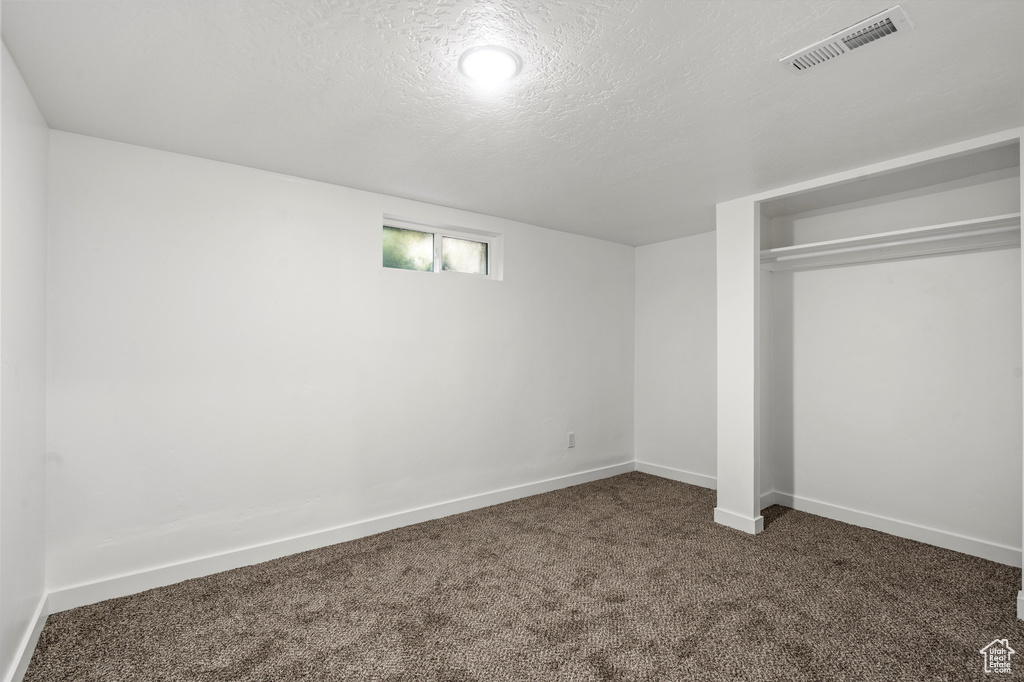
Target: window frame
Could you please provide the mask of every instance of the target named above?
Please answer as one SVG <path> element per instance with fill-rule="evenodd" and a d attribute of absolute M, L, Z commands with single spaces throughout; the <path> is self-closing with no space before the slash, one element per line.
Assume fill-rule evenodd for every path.
<path fill-rule="evenodd" d="M 502 253 L 503 239 L 501 234 L 468 228 L 412 220 L 384 214 L 381 225 L 381 232 L 383 241 L 383 228 L 387 227 L 433 234 L 433 269 L 429 271 L 414 270 L 402 268 L 394 268 L 381 265 L 384 270 L 415 272 L 430 275 L 459 276 L 479 279 L 502 280 Z M 442 246 L 444 237 L 470 241 L 486 244 L 487 258 L 487 274 L 462 272 L 443 269 L 443 259 Z"/>

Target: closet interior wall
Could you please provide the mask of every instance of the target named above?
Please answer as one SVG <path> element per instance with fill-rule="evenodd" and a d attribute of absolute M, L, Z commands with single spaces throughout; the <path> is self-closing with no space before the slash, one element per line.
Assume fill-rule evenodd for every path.
<path fill-rule="evenodd" d="M 808 269 L 761 270 L 760 374 L 762 504 L 782 503 L 1020 566 L 1022 504 L 1021 267 L 1020 247 L 1005 247 Z M 1006 163 L 980 163 L 981 172 L 907 190 L 831 206 L 791 203 L 811 209 L 783 214 L 769 202 L 761 203 L 762 250 L 1016 213 L 1020 211 L 1020 152 L 1014 143 L 997 154 L 1015 161 L 1008 167 L 983 170 Z"/>

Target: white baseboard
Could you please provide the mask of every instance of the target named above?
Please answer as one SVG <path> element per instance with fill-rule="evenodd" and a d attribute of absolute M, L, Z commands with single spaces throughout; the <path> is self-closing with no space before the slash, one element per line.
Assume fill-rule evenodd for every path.
<path fill-rule="evenodd" d="M 1022 553 L 1020 549 L 925 526 L 852 509 L 833 504 L 779 492 L 774 492 L 775 503 L 798 510 L 851 524 L 876 530 L 897 536 L 976 556 L 1000 563 L 1017 567 L 1021 566 Z"/>
<path fill-rule="evenodd" d="M 21 682 L 27 670 L 49 612 L 46 595 L 41 598 L 33 614 L 32 625 L 26 632 L 19 643 L 15 651 L 15 657 L 7 673 L 3 678 L 3 682 Z"/>
<path fill-rule="evenodd" d="M 99 581 L 59 588 L 50 592 L 47 608 L 52 613 L 220 572 L 391 530 L 401 527 L 510 501 L 634 471 L 634 461 L 624 463 L 522 485 L 506 488 L 344 525 L 333 528 L 144 570 L 115 576 Z"/>
<path fill-rule="evenodd" d="M 714 522 L 754 535 L 761 533 L 763 531 L 764 521 L 763 516 L 759 516 L 751 518 L 746 517 L 724 509 L 717 506 L 714 510 Z"/>
<path fill-rule="evenodd" d="M 1022 553 L 1020 549 L 925 526 L 852 509 L 829 503 L 770 490 L 760 496 L 761 510 L 776 504 L 851 524 L 869 528 L 897 536 L 976 556 L 1015 567 L 1022 567 Z M 670 479 L 714 489 L 717 484 L 716 478 L 663 466 L 637 461 L 635 470 Z M 757 519 L 750 519 L 719 508 L 715 508 L 715 522 L 750 533 L 760 533 Z M 1019 602 L 1018 612 L 1024 620 L 1024 596 Z"/>
<path fill-rule="evenodd" d="M 108 578 L 103 580 L 56 589 L 50 592 L 37 609 L 34 628 L 23 638 L 18 664 L 2 682 L 17 682 L 23 675 L 48 614 L 277 558 L 417 523 L 630 472 L 634 470 L 707 488 L 715 489 L 716 479 L 712 477 L 644 462 L 628 462 L 466 497 L 272 542 Z M 761 495 L 761 508 L 777 504 L 802 511 L 977 556 L 1017 567 L 1021 566 L 1021 550 L 819 501 L 773 491 Z M 715 522 L 752 534 L 760 533 L 763 528 L 763 517 L 748 518 L 717 507 L 714 512 Z M 1018 612 L 1024 620 L 1024 595 L 1018 598 Z"/>
<path fill-rule="evenodd" d="M 716 477 L 646 462 L 636 461 L 636 470 L 645 473 L 714 490 L 718 489 Z M 760 509 L 764 509 L 776 503 L 775 492 L 771 491 L 761 495 Z"/>
<path fill-rule="evenodd" d="M 646 473 L 664 478 L 715 490 L 718 482 L 715 477 L 645 462 L 637 461 L 635 463 L 636 471 Z"/>

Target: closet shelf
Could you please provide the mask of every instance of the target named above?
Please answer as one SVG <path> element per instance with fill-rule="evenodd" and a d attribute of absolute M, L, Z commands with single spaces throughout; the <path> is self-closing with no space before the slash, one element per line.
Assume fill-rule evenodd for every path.
<path fill-rule="evenodd" d="M 945 253 L 979 251 L 1018 247 L 1021 243 L 1021 212 L 874 234 L 764 250 L 760 254 L 761 268 L 773 271 L 785 271 L 828 267 L 850 264 L 912 258 Z"/>

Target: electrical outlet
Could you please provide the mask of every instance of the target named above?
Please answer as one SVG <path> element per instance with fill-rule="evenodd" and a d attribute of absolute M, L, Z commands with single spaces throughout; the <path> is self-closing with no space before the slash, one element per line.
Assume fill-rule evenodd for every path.
<path fill-rule="evenodd" d="M 576 437 L 574 432 L 569 432 L 567 436 L 567 448 L 574 448 L 576 444 Z"/>

